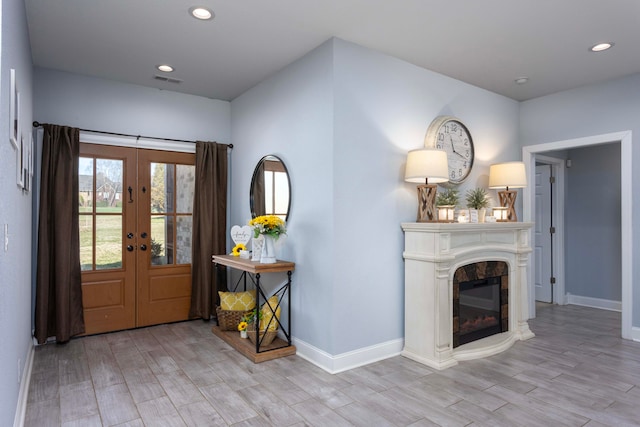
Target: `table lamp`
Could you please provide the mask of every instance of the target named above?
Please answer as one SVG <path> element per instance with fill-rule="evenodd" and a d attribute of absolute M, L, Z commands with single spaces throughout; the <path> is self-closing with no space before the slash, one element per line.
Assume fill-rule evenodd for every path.
<path fill-rule="evenodd" d="M 498 192 L 501 206 L 507 208 L 507 216 L 506 221 L 517 222 L 517 215 L 515 209 L 515 203 L 518 192 L 510 190 L 510 188 L 523 188 L 527 186 L 526 177 L 525 166 L 523 162 L 508 162 L 504 163 L 496 164 L 490 166 L 489 177 L 489 189 L 506 189 Z"/>
<path fill-rule="evenodd" d="M 440 150 L 431 148 L 423 148 L 409 151 L 407 158 L 407 162 L 405 172 L 405 181 L 415 183 L 424 183 L 417 186 L 418 198 L 418 209 L 417 222 L 429 222 L 436 221 L 435 199 L 437 192 L 437 183 L 448 182 L 448 167 L 447 154 L 444 150 Z"/>

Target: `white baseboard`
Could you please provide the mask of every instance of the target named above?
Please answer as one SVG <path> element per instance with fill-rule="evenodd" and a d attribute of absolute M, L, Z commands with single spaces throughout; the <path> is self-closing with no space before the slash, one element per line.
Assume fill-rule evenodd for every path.
<path fill-rule="evenodd" d="M 602 309 L 621 312 L 622 308 L 621 301 L 616 301 L 596 298 L 573 295 L 568 293 L 567 292 L 566 297 L 567 304 L 577 305 Z"/>
<path fill-rule="evenodd" d="M 336 355 L 332 355 L 301 340 L 294 338 L 293 342 L 296 347 L 296 354 L 302 358 L 310 362 L 328 372 L 334 374 L 365 365 L 381 360 L 400 355 L 404 344 L 404 339 L 398 339 L 379 344 Z"/>
<path fill-rule="evenodd" d="M 640 342 L 640 327 L 632 327 L 631 330 L 631 338 L 633 341 Z"/>
<path fill-rule="evenodd" d="M 24 426 L 28 397 L 29 387 L 33 365 L 35 345 L 32 343 L 29 347 L 24 366 L 21 381 L 14 421 L 14 427 L 20 427 Z"/>

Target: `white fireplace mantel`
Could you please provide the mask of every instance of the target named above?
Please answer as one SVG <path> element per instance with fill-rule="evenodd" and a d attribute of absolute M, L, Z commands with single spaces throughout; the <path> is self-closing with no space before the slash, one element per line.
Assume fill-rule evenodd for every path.
<path fill-rule="evenodd" d="M 405 249 L 403 255 L 405 262 L 405 341 L 402 355 L 437 369 L 444 369 L 455 365 L 461 360 L 468 360 L 496 354 L 509 348 L 516 341 L 534 337 L 528 326 L 528 300 L 527 271 L 531 249 L 528 236 L 533 223 L 511 222 L 475 224 L 447 223 L 402 223 L 405 239 Z M 508 331 L 453 348 L 453 330 L 452 285 L 455 271 L 461 266 L 484 261 L 505 261 L 509 266 L 509 320 Z"/>

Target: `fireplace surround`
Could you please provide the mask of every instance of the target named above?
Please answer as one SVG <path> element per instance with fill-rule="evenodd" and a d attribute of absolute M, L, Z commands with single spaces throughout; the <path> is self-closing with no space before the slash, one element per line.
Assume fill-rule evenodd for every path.
<path fill-rule="evenodd" d="M 528 300 L 527 271 L 531 249 L 528 241 L 532 223 L 510 222 L 473 224 L 445 223 L 402 223 L 405 236 L 405 248 L 403 255 L 405 262 L 405 340 L 402 355 L 437 369 L 443 369 L 456 365 L 460 361 L 490 356 L 506 350 L 518 340 L 525 340 L 534 336 L 528 325 Z M 471 273 L 486 270 L 488 266 L 499 269 L 491 275 L 500 277 L 500 291 L 505 286 L 506 304 L 501 305 L 501 332 L 470 342 L 454 346 L 453 303 L 454 283 L 479 280 Z"/>

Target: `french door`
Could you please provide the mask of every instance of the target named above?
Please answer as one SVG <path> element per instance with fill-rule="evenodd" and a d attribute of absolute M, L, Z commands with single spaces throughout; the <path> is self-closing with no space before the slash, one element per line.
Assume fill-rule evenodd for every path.
<path fill-rule="evenodd" d="M 148 150 L 81 143 L 79 167 L 79 191 L 80 255 L 82 270 L 83 303 L 86 335 L 188 319 L 191 290 L 191 237 L 195 154 Z"/>

